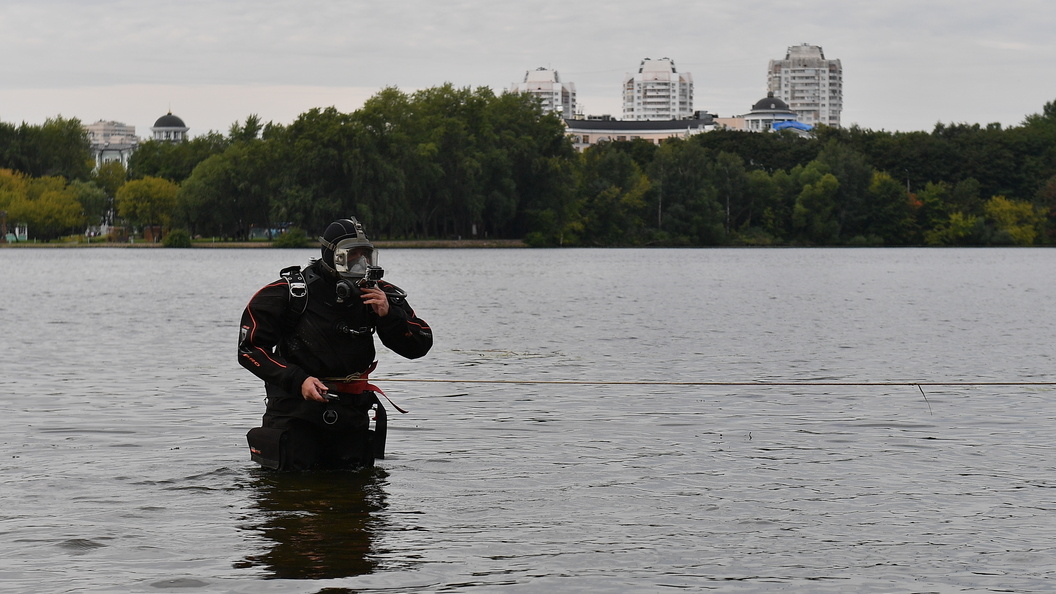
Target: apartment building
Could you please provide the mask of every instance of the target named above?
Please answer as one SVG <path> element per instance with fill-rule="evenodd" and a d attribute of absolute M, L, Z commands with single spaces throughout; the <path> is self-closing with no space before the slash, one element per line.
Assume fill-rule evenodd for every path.
<path fill-rule="evenodd" d="M 577 108 L 575 84 L 570 82 L 562 82 L 557 71 L 540 67 L 535 70 L 527 71 L 522 82 L 511 84 L 511 93 L 528 93 L 538 98 L 543 106 L 544 112 L 551 113 L 556 113 L 563 118 L 571 118 L 575 116 Z"/>
<path fill-rule="evenodd" d="M 768 89 L 778 98 L 784 101 L 789 109 L 797 114 L 800 122 L 813 126 L 820 125 L 839 127 L 843 103 L 843 74 L 840 59 L 826 59 L 821 47 L 804 43 L 800 45 L 789 47 L 784 60 L 770 60 L 768 70 Z"/>
<path fill-rule="evenodd" d="M 693 82 L 691 73 L 678 73 L 674 61 L 668 58 L 657 59 L 645 58 L 641 62 L 637 73 L 625 75 L 623 86 L 623 119 L 627 121 L 655 121 L 685 119 L 693 116 Z"/>

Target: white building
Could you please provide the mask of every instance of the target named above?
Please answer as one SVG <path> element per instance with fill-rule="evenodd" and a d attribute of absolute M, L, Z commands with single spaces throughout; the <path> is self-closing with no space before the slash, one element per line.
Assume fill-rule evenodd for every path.
<path fill-rule="evenodd" d="M 654 59 L 647 58 L 642 60 L 637 73 L 625 75 L 623 86 L 623 119 L 633 121 L 647 121 L 670 120 L 689 118 L 693 116 L 693 83 L 691 73 L 677 73 L 674 61 L 668 58 Z"/>
<path fill-rule="evenodd" d="M 774 96 L 774 92 L 769 92 L 767 97 L 760 100 L 753 105 L 750 112 L 742 116 L 745 123 L 744 130 L 755 132 L 774 131 L 774 124 L 786 122 L 798 122 L 798 117 L 784 101 Z"/>
<path fill-rule="evenodd" d="M 573 118 L 577 108 L 575 83 L 561 81 L 557 71 L 540 67 L 533 71 L 526 71 L 523 82 L 511 84 L 511 93 L 528 93 L 536 97 L 541 101 L 544 112 L 557 114 L 563 118 Z"/>
<path fill-rule="evenodd" d="M 839 127 L 843 103 L 843 74 L 840 60 L 826 60 L 820 46 L 803 44 L 789 47 L 784 60 L 770 60 L 768 70 L 768 88 L 777 97 L 786 102 L 789 108 L 799 116 L 799 121 L 813 126 L 820 125 Z"/>
<path fill-rule="evenodd" d="M 151 129 L 153 133 L 153 139 L 157 141 L 168 142 L 181 142 L 188 139 L 187 134 L 189 129 L 185 124 L 182 119 L 174 115 L 170 112 L 159 118 Z"/>
<path fill-rule="evenodd" d="M 576 149 L 582 151 L 591 146 L 601 143 L 613 141 L 629 141 L 640 140 L 659 145 L 670 138 L 686 139 L 693 135 L 713 131 L 716 127 L 716 122 L 711 114 L 699 112 L 690 118 L 675 120 L 653 121 L 639 121 L 617 120 L 606 117 L 595 119 L 578 118 L 565 120 L 566 130 Z"/>
<path fill-rule="evenodd" d="M 127 168 L 129 158 L 138 145 L 139 141 L 135 131 L 135 127 L 120 122 L 100 120 L 92 124 L 83 126 L 88 134 L 96 169 L 104 163 L 118 161 Z"/>

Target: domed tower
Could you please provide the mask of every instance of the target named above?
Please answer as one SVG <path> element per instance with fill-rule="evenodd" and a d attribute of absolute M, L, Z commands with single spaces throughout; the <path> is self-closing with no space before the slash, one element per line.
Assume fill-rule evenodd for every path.
<path fill-rule="evenodd" d="M 766 131 L 773 130 L 774 124 L 785 122 L 798 122 L 798 115 L 790 109 L 787 103 L 781 99 L 776 97 L 773 92 L 769 92 L 767 97 L 756 102 L 749 113 L 743 116 L 748 131 Z"/>
<path fill-rule="evenodd" d="M 175 143 L 187 140 L 187 133 L 189 129 L 181 118 L 174 116 L 170 110 L 167 114 L 157 119 L 155 123 L 151 128 L 153 135 L 153 139 L 158 141 Z"/>

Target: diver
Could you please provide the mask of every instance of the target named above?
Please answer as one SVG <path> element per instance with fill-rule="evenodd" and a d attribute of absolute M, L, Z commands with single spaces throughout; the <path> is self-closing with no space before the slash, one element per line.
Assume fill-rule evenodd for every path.
<path fill-rule="evenodd" d="M 359 221 L 353 217 L 332 222 L 320 238 L 322 259 L 312 260 L 308 266 L 284 268 L 277 280 L 263 287 L 251 298 L 242 315 L 238 351 L 239 363 L 265 382 L 266 407 L 261 426 L 247 433 L 252 459 L 268 469 L 291 470 L 372 466 L 375 458 L 383 458 L 386 422 L 385 411 L 377 397 L 378 389 L 367 381 L 375 365 L 375 332 L 385 347 L 408 359 L 423 357 L 431 348 L 433 339 L 429 325 L 415 315 L 402 290 L 384 280 L 377 253 Z M 370 428 L 370 412 L 376 414 L 374 430 Z"/>

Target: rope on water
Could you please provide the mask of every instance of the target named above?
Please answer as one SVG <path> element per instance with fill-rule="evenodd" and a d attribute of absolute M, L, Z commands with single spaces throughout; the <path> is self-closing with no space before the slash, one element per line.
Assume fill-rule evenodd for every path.
<path fill-rule="evenodd" d="M 923 391 L 923 387 L 980 387 L 1019 386 L 1056 386 L 1056 381 L 879 381 L 867 382 L 845 381 L 772 381 L 761 380 L 755 381 L 660 381 L 638 380 L 615 381 L 599 380 L 539 380 L 517 379 L 452 379 L 430 378 L 386 378 L 374 380 L 380 382 L 443 383 L 480 384 L 564 385 L 617 385 L 640 386 L 673 386 L 754 387 L 840 387 L 915 386 Z"/>
<path fill-rule="evenodd" d="M 932 408 L 923 387 L 1023 387 L 1056 386 L 1056 381 L 880 381 L 868 382 L 836 381 L 800 381 L 796 382 L 782 381 L 658 381 L 639 380 L 617 381 L 593 380 L 546 380 L 502 379 L 480 380 L 429 378 L 390 378 L 378 381 L 391 382 L 473 384 L 559 385 L 639 386 L 692 386 L 715 387 L 909 387 L 914 386 L 918 388 L 929 408 L 929 414 L 933 414 Z"/>

